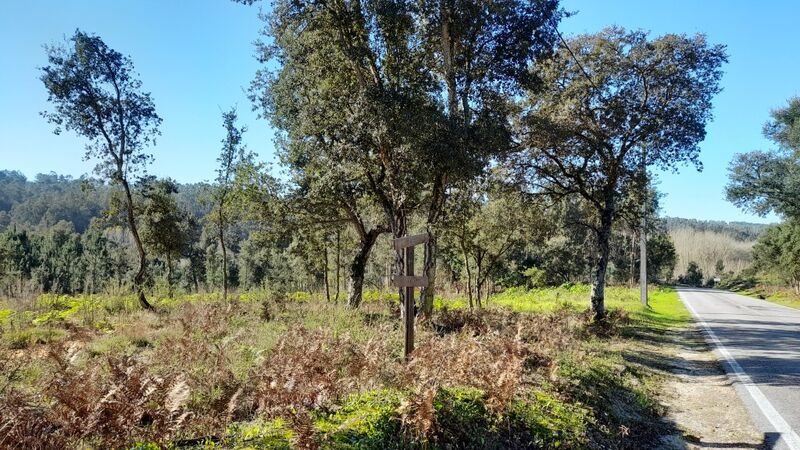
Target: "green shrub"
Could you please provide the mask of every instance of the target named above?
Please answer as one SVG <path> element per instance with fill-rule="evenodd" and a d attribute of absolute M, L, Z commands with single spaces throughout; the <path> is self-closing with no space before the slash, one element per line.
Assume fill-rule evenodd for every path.
<path fill-rule="evenodd" d="M 318 419 L 316 423 L 317 428 L 323 435 L 325 443 L 324 447 L 338 449 L 402 449 L 409 448 L 410 443 L 402 437 L 400 422 L 397 411 L 401 403 L 403 395 L 400 391 L 384 389 L 382 390 L 370 391 L 347 398 L 341 406 L 335 412 Z"/>
<path fill-rule="evenodd" d="M 497 420 L 487 409 L 484 402 L 484 393 L 478 389 L 466 387 L 456 387 L 440 389 L 434 400 L 434 407 L 436 418 L 434 440 L 437 448 L 472 448 L 477 449 L 502 448 L 501 441 L 496 424 Z"/>
<path fill-rule="evenodd" d="M 581 448 L 585 446 L 587 441 L 587 427 L 590 419 L 589 410 L 579 405 L 566 403 L 542 392 L 531 393 L 531 398 L 514 402 L 509 409 L 509 420 L 513 429 L 517 429 L 515 440 L 523 440 L 522 444 L 527 447 L 542 448 Z"/>
<path fill-rule="evenodd" d="M 32 328 L 16 331 L 3 334 L 3 338 L 10 349 L 23 349 L 35 344 L 45 344 L 58 341 L 66 335 L 63 330 L 54 329 Z"/>

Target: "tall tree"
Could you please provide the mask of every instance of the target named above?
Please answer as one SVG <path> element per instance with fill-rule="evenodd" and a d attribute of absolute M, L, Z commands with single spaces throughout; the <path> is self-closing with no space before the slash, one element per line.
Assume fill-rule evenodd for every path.
<path fill-rule="evenodd" d="M 289 166 L 301 196 L 325 211 L 329 219 L 349 223 L 359 236 L 360 247 L 351 264 L 348 305 L 359 306 L 364 269 L 371 250 L 380 235 L 390 231 L 395 238 L 406 234 L 409 214 L 419 202 L 418 170 L 425 151 L 424 140 L 435 135 L 433 128 L 442 123 L 434 98 L 430 95 L 435 79 L 424 64 L 426 55 L 415 39 L 414 5 L 408 1 L 322 2 L 281 0 L 275 4 L 264 33 L 272 43 L 259 45 L 262 59 L 277 70 L 260 70 L 253 85 L 253 98 L 281 133 L 279 142 L 285 163 Z"/>
<path fill-rule="evenodd" d="M 417 18 L 421 32 L 421 42 L 428 53 L 427 66 L 441 82 L 435 84 L 434 97 L 444 99 L 445 130 L 440 131 L 439 145 L 432 145 L 420 181 L 425 182 L 427 195 L 426 230 L 429 235 L 424 266 L 428 282 L 421 299 L 421 310 L 425 315 L 432 312 L 434 288 L 436 277 L 436 226 L 440 219 L 451 187 L 462 181 L 469 182 L 479 175 L 490 159 L 508 151 L 513 145 L 509 119 L 513 106 L 512 99 L 524 89 L 535 91 L 539 86 L 537 75 L 529 70 L 540 58 L 552 52 L 557 36 L 556 27 L 562 15 L 557 0 L 503 0 L 488 2 L 473 0 L 423 0 Z"/>
<path fill-rule="evenodd" d="M 208 219 L 214 226 L 217 238 L 222 255 L 222 271 L 223 299 L 227 300 L 228 288 L 228 259 L 225 237 L 234 215 L 232 208 L 232 196 L 236 172 L 241 165 L 252 160 L 252 155 L 247 152 L 242 140 L 246 127 L 237 127 L 237 112 L 234 107 L 222 114 L 223 123 L 226 133 L 221 142 L 222 148 L 218 160 L 217 176 L 215 185 L 212 190 L 213 208 L 209 214 Z"/>
<path fill-rule="evenodd" d="M 772 119 L 764 127 L 764 135 L 776 144 L 777 149 L 753 151 L 736 155 L 729 168 L 729 183 L 726 188 L 727 199 L 738 206 L 762 216 L 774 212 L 788 218 L 800 218 L 800 98 L 796 97 L 789 100 L 788 106 L 772 111 Z"/>
<path fill-rule="evenodd" d="M 636 191 L 645 192 L 642 165 L 675 171 L 681 164 L 692 163 L 700 170 L 699 143 L 705 138 L 705 126 L 711 117 L 711 99 L 720 90 L 721 66 L 727 59 L 724 46 L 709 46 L 704 36 L 666 35 L 652 40 L 642 31 L 629 32 L 619 28 L 609 28 L 597 34 L 579 36 L 566 42 L 554 57 L 537 67 L 536 72 L 547 88 L 544 93 L 529 97 L 520 139 L 527 150 L 520 155 L 519 166 L 527 171 L 532 188 L 536 193 L 554 196 L 578 195 L 588 202 L 596 213 L 596 219 L 589 224 L 596 234 L 597 252 L 590 299 L 595 318 L 602 321 L 605 315 L 604 293 L 612 228 L 620 213 L 636 207 L 623 201 Z"/>
<path fill-rule="evenodd" d="M 131 177 L 144 171 L 152 156 L 145 152 L 145 148 L 154 142 L 161 120 L 157 114 L 150 93 L 141 91 L 142 83 L 136 77 L 132 60 L 107 46 L 100 37 L 89 35 L 78 30 L 66 44 L 46 47 L 49 65 L 41 69 L 41 79 L 48 92 L 48 100 L 53 106 L 53 111 L 41 113 L 55 126 L 55 133 L 60 134 L 62 130 L 70 130 L 88 139 L 86 159 L 98 159 L 95 171 L 123 188 L 128 227 L 133 237 L 139 258 L 139 267 L 133 279 L 141 307 L 153 309 L 145 296 L 143 285 L 147 268 L 147 258 L 137 227 L 134 201 L 129 181 Z"/>

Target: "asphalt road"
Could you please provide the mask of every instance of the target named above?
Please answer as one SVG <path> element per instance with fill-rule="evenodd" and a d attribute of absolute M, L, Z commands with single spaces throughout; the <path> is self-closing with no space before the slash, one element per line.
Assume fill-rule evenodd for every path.
<path fill-rule="evenodd" d="M 800 311 L 771 303 L 723 291 L 704 289 L 680 288 L 679 293 L 683 301 L 699 323 L 705 328 L 707 340 L 714 348 L 737 391 L 747 407 L 757 428 L 764 433 L 765 449 L 800 450 L 800 363 Z"/>

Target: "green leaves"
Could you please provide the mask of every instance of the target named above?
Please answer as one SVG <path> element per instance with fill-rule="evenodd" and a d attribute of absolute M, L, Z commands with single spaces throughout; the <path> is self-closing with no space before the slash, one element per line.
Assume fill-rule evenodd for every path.
<path fill-rule="evenodd" d="M 141 91 L 142 82 L 134 77 L 134 68 L 131 59 L 108 47 L 101 38 L 76 30 L 75 34 L 65 44 L 46 47 L 49 65 L 41 68 L 41 79 L 48 92 L 48 99 L 54 110 L 42 112 L 42 116 L 55 125 L 54 132 L 58 134 L 63 130 L 72 131 L 88 139 L 87 156 L 100 159 L 96 171 L 115 181 L 119 181 L 130 173 L 139 171 L 152 159 L 151 155 L 144 153 L 143 149 L 154 142 L 161 122 L 149 93 Z"/>
<path fill-rule="evenodd" d="M 788 218 L 800 218 L 800 98 L 792 98 L 787 107 L 772 111 L 772 120 L 764 126 L 764 135 L 775 143 L 779 148 L 765 151 L 758 150 L 737 154 L 729 166 L 729 183 L 726 187 L 726 198 L 739 207 L 762 216 L 774 212 Z"/>

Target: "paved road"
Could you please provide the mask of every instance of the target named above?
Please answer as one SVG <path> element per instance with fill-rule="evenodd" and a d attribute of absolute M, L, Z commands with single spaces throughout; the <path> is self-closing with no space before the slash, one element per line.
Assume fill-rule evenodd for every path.
<path fill-rule="evenodd" d="M 681 288 L 679 294 L 698 322 L 705 327 L 707 335 L 736 388 L 746 405 L 757 428 L 764 432 L 766 448 L 773 449 L 800 450 L 800 364 L 800 310 L 792 309 L 764 301 L 716 290 Z"/>

